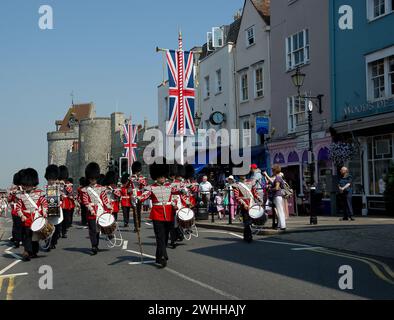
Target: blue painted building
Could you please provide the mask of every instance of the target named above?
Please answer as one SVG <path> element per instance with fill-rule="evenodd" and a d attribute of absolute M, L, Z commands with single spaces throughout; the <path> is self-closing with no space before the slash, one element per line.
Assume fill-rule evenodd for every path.
<path fill-rule="evenodd" d="M 383 197 L 385 189 L 384 180 L 391 162 L 394 161 L 394 0 L 331 0 L 330 7 L 331 76 L 332 113 L 333 131 L 335 140 L 340 141 L 355 142 L 359 147 L 357 153 L 348 164 L 353 174 L 355 185 L 355 200 L 364 204 L 364 213 L 382 213 L 386 210 Z"/>

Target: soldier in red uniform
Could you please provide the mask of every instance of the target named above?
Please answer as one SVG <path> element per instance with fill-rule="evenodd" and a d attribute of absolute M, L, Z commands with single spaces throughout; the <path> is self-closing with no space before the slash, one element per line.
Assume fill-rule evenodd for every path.
<path fill-rule="evenodd" d="M 170 183 L 166 182 L 166 177 L 167 179 L 169 169 L 167 164 L 165 164 L 165 159 L 158 159 L 155 163 L 150 166 L 150 173 L 152 180 L 156 181 L 153 185 L 146 187 L 145 191 L 142 196 L 137 199 L 141 202 L 151 198 L 153 206 L 150 214 L 150 218 L 153 222 L 154 230 L 156 238 L 157 249 L 156 250 L 156 263 L 160 265 L 164 269 L 167 265 L 168 257 L 166 248 L 168 243 L 169 233 L 173 225 L 174 219 L 174 210 L 172 201 L 173 189 Z"/>
<path fill-rule="evenodd" d="M 31 258 L 36 258 L 39 251 L 39 244 L 38 239 L 35 238 L 31 229 L 31 226 L 35 218 L 40 215 L 46 217 L 47 213 L 47 202 L 45 197 L 45 193 L 41 190 L 37 189 L 39 182 L 38 174 L 36 170 L 29 168 L 31 169 L 25 169 L 21 175 L 20 182 L 24 191 L 20 196 L 16 208 L 19 217 L 20 217 L 23 224 L 22 233 L 22 239 L 24 248 L 23 259 L 25 261 L 30 261 Z"/>
<path fill-rule="evenodd" d="M 136 199 L 142 195 L 144 189 L 147 185 L 147 179 L 141 174 L 142 170 L 142 164 L 139 162 L 134 162 L 132 166 L 132 175 L 130 179 L 130 186 L 132 190 L 132 199 Z M 132 203 L 133 216 L 134 224 L 134 233 L 141 229 L 141 223 L 142 203 L 138 201 Z"/>
<path fill-rule="evenodd" d="M 19 248 L 20 244 L 22 240 L 22 223 L 21 219 L 18 215 L 17 209 L 16 209 L 20 193 L 21 195 L 21 184 L 20 180 L 23 169 L 14 175 L 13 180 L 13 185 L 8 195 L 8 202 L 11 207 L 11 213 L 13 222 L 12 233 L 12 237 L 11 242 L 13 242 L 15 248 Z"/>
<path fill-rule="evenodd" d="M 240 181 L 233 185 L 234 196 L 240 207 L 241 213 L 243 219 L 244 227 L 244 240 L 249 243 L 253 242 L 253 237 L 251 227 L 252 222 L 249 215 L 249 211 L 256 203 L 263 203 L 263 201 L 258 194 L 256 187 L 256 180 L 247 180 L 245 176 L 239 176 Z"/>
<path fill-rule="evenodd" d="M 67 238 L 68 229 L 70 228 L 72 219 L 73 209 L 73 203 L 74 199 L 73 192 L 73 185 L 68 182 L 69 177 L 69 173 L 68 168 L 64 166 L 59 166 L 59 183 L 63 186 L 62 207 L 64 219 L 62 223 L 61 230 L 62 238 Z"/>
<path fill-rule="evenodd" d="M 105 185 L 107 189 L 107 196 L 112 208 L 112 214 L 114 215 L 116 222 L 118 219 L 118 215 L 120 208 L 121 191 L 117 184 L 118 182 L 118 178 L 116 173 L 112 171 L 110 171 L 106 174 L 105 181 Z"/>
<path fill-rule="evenodd" d="M 101 214 L 111 212 L 112 208 L 107 197 L 107 188 L 102 186 L 96 183 L 100 177 L 100 166 L 96 163 L 91 163 L 86 167 L 85 174 L 86 178 L 89 183 L 89 185 L 82 190 L 83 194 L 83 203 L 86 207 L 88 211 L 88 218 L 89 235 L 91 243 L 92 249 L 92 255 L 97 255 L 98 251 L 100 230 L 97 224 L 97 220 Z"/>
<path fill-rule="evenodd" d="M 59 177 L 59 167 L 55 165 L 51 165 L 46 168 L 45 179 L 47 180 L 48 186 L 58 185 L 59 190 L 61 190 L 58 179 Z M 61 234 L 61 228 L 62 224 L 61 224 L 54 226 L 55 230 L 50 243 L 49 250 L 51 250 L 55 249 Z M 61 202 L 60 205 L 61 207 Z"/>
<path fill-rule="evenodd" d="M 199 189 L 199 185 L 195 179 L 195 170 L 193 166 L 189 164 L 185 166 L 185 185 L 188 191 L 188 199 L 189 197 L 190 208 L 195 208 L 197 204 L 197 196 Z"/>
<path fill-rule="evenodd" d="M 130 211 L 132 206 L 131 199 L 132 194 L 131 183 L 128 173 L 122 177 L 121 181 L 122 185 L 121 190 L 121 202 L 123 214 L 124 223 L 124 227 L 127 228 L 129 224 L 130 216 Z"/>
<path fill-rule="evenodd" d="M 77 200 L 79 204 L 80 208 L 81 224 L 82 226 L 86 227 L 87 225 L 87 209 L 85 205 L 83 203 L 83 191 L 82 193 L 83 188 L 87 187 L 88 184 L 85 177 L 81 177 L 79 181 L 79 186 L 77 190 Z"/>

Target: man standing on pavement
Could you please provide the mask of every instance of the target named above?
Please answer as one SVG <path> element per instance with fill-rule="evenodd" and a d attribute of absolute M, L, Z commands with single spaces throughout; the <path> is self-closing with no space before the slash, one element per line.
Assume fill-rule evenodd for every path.
<path fill-rule="evenodd" d="M 343 167 L 340 172 L 341 176 L 339 182 L 338 189 L 339 187 L 339 194 L 340 202 L 341 202 L 344 213 L 343 221 L 347 221 L 350 219 L 351 221 L 355 221 L 354 216 L 352 201 L 353 197 L 353 181 L 352 177 L 349 173 L 349 171 L 347 167 Z"/>

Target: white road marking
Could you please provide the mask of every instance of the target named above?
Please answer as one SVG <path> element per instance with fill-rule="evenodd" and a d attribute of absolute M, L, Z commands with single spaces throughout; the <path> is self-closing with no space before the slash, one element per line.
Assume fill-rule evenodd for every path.
<path fill-rule="evenodd" d="M 0 272 L 0 276 L 2 275 L 10 269 L 14 267 L 16 265 L 22 261 L 23 260 L 19 260 L 15 261 L 8 266 L 2 270 Z"/>
<path fill-rule="evenodd" d="M 0 279 L 4 279 L 8 278 L 13 277 L 25 276 L 29 274 L 27 273 L 20 273 L 18 274 L 12 274 L 4 275 L 0 275 Z"/>
<path fill-rule="evenodd" d="M 209 285 L 194 279 L 187 276 L 174 270 L 169 268 L 166 268 L 162 270 L 164 270 L 173 274 L 183 279 L 193 283 L 218 294 L 232 300 L 241 300 L 241 299 L 237 297 L 223 291 L 219 289 L 213 287 Z M 135 251 L 131 250 L 127 250 L 127 253 L 128 252 L 140 255 L 142 253 Z M 143 254 L 143 256 L 150 258 L 154 258 L 155 260 L 155 257 L 147 254 Z"/>
<path fill-rule="evenodd" d="M 151 225 L 153 224 L 145 222 L 145 225 L 149 226 L 153 226 Z"/>
<path fill-rule="evenodd" d="M 305 247 L 301 248 L 296 248 L 290 249 L 293 251 L 301 251 L 316 250 L 325 249 L 322 247 Z"/>
<path fill-rule="evenodd" d="M 136 265 L 151 264 L 155 264 L 156 262 L 157 261 L 149 260 L 151 261 L 137 262 L 132 262 L 128 264 L 130 265 Z"/>
<path fill-rule="evenodd" d="M 126 239 L 123 243 L 123 245 L 122 249 L 125 250 L 126 250 L 128 245 L 128 241 Z"/>
<path fill-rule="evenodd" d="M 233 233 L 225 231 L 221 231 L 217 230 L 218 231 L 203 230 L 199 229 L 199 233 L 209 233 L 224 234 L 231 235 L 235 237 L 243 239 L 243 236 Z"/>
<path fill-rule="evenodd" d="M 260 240 L 257 241 L 262 242 L 275 244 L 291 246 L 298 247 L 310 248 L 311 247 L 310 245 L 306 245 L 294 243 L 283 242 L 279 241 Z"/>

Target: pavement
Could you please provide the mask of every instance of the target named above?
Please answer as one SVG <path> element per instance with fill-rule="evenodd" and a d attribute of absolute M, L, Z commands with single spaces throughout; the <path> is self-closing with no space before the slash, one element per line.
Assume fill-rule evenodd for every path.
<path fill-rule="evenodd" d="M 1 230 L 6 233 L 0 243 L 0 300 L 116 300 L 226 300 L 337 300 L 394 299 L 394 259 L 351 253 L 322 246 L 316 246 L 306 240 L 302 243 L 288 239 L 280 239 L 276 236 L 255 236 L 255 241 L 251 244 L 244 243 L 239 233 L 226 230 L 199 228 L 199 237 L 183 243 L 174 250 L 169 248 L 168 253 L 170 258 L 168 268 L 160 269 L 153 264 L 155 249 L 155 241 L 152 224 L 147 220 L 143 221 L 142 238 L 144 263 L 142 264 L 136 234 L 129 229 L 120 228 L 126 241 L 121 247 L 110 249 L 103 240 L 100 245 L 101 251 L 97 256 L 90 256 L 88 231 L 76 223 L 70 230 L 68 239 L 61 239 L 57 249 L 48 253 L 40 252 L 39 258 L 27 263 L 19 261 L 21 250 L 11 248 L 7 240 L 12 223 L 5 219 L 0 219 L 3 224 Z M 342 265 L 351 267 L 353 278 L 353 289 L 341 290 L 339 284 L 342 276 L 339 272 Z M 44 277 L 49 276 L 48 267 L 53 275 L 53 290 L 39 289 Z"/>
<path fill-rule="evenodd" d="M 259 235 L 289 241 L 289 240 L 301 243 L 307 243 L 312 245 L 323 246 L 334 249 L 375 256 L 394 259 L 394 218 L 376 217 L 357 217 L 355 221 L 340 221 L 340 217 L 319 217 L 318 225 L 309 225 L 309 217 L 290 217 L 287 222 L 287 230 L 284 232 L 270 229 L 271 221 L 269 221 L 264 229 L 259 232 Z M 204 228 L 223 230 L 240 233 L 244 232 L 242 222 L 236 221 L 230 226 L 228 221 L 216 219 L 214 224 L 210 221 L 198 221 L 197 225 Z"/>

